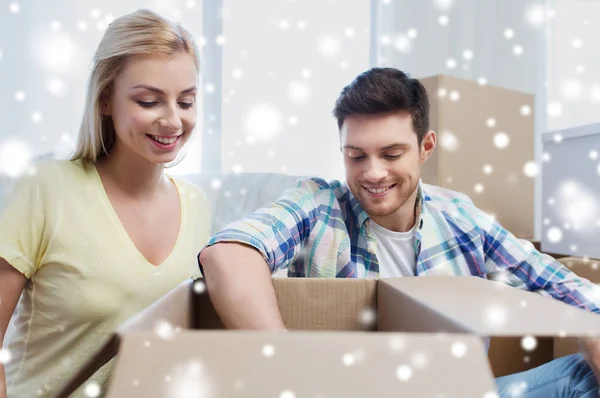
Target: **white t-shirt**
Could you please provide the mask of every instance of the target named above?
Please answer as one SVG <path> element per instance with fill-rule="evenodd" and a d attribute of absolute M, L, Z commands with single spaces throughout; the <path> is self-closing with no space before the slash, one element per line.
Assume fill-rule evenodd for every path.
<path fill-rule="evenodd" d="M 415 276 L 416 272 L 415 230 L 415 226 L 409 232 L 397 232 L 389 230 L 379 225 L 370 219 L 373 233 L 377 242 L 377 249 L 376 254 L 379 264 L 380 278 L 395 277 Z"/>

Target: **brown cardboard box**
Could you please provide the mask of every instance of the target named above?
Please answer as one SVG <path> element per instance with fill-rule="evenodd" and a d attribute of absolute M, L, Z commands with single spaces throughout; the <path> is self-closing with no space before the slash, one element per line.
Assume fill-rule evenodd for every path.
<path fill-rule="evenodd" d="M 214 397 L 345 397 L 349 396 L 392 397 L 403 396 L 492 397 L 495 387 L 483 344 L 486 335 L 513 337 L 529 335 L 554 336 L 562 332 L 572 335 L 590 335 L 592 331 L 600 331 L 600 317 L 541 296 L 475 277 L 417 277 L 384 279 L 273 279 L 283 319 L 290 332 L 228 331 L 206 330 L 220 327 L 220 323 L 203 288 L 203 281 L 185 283 L 122 326 L 105 347 L 60 395 L 72 391 L 86 381 L 92 373 L 118 353 L 116 365 L 106 397 L 169 396 L 179 384 L 193 384 L 197 389 L 210 388 Z"/>
<path fill-rule="evenodd" d="M 438 145 L 431 158 L 423 165 L 422 176 L 424 182 L 465 193 L 471 197 L 477 207 L 495 216 L 501 224 L 519 238 L 532 238 L 534 234 L 534 180 L 523 173 L 525 163 L 534 160 L 534 95 L 489 85 L 481 85 L 474 81 L 442 75 L 419 79 L 427 89 L 431 103 L 430 118 L 431 127 L 438 135 Z M 504 132 L 509 138 L 508 146 L 500 149 L 494 145 L 494 135 Z M 484 173 L 484 165 L 492 166 L 491 174 Z M 531 112 L 523 116 L 520 109 L 525 106 Z M 484 187 L 480 193 L 474 189 L 477 183 Z M 493 119 L 496 124 L 492 127 L 488 126 L 487 119 Z"/>

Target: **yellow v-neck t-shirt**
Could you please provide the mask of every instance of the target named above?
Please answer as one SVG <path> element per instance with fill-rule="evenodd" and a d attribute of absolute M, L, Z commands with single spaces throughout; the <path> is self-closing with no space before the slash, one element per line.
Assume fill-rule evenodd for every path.
<path fill-rule="evenodd" d="M 198 251 L 208 242 L 210 229 L 208 202 L 201 189 L 182 179 L 170 177 L 177 187 L 181 205 L 181 223 L 178 238 L 170 255 L 158 266 L 152 265 L 137 249 L 118 217 L 105 191 L 95 166 L 87 162 L 50 160 L 39 163 L 36 174 L 22 179 L 0 212 L 0 256 L 28 278 L 26 285 L 4 340 L 3 348 L 8 349 L 11 359 L 5 366 L 8 398 L 51 396 L 101 347 L 120 324 L 161 297 L 186 279 L 200 276 L 197 261 Z M 104 390 L 113 364 L 112 360 L 91 378 Z M 83 386 L 74 396 L 85 396 Z"/>

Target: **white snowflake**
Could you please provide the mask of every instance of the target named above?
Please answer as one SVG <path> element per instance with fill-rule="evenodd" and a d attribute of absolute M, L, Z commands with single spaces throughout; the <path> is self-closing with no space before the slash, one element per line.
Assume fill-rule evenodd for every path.
<path fill-rule="evenodd" d="M 394 41 L 394 48 L 399 52 L 403 54 L 407 54 L 412 51 L 413 45 L 413 44 L 409 37 L 405 35 L 401 34 L 396 37 Z"/>
<path fill-rule="evenodd" d="M 215 179 L 211 181 L 211 187 L 215 189 L 219 189 L 222 185 L 222 181 L 219 179 Z"/>
<path fill-rule="evenodd" d="M 372 308 L 367 308 L 360 312 L 360 323 L 364 326 L 369 327 L 375 324 L 376 320 L 376 311 Z"/>
<path fill-rule="evenodd" d="M 423 369 L 427 367 L 428 365 L 428 359 L 427 355 L 423 352 L 417 352 L 412 355 L 412 364 L 415 368 L 419 369 Z"/>
<path fill-rule="evenodd" d="M 488 325 L 492 327 L 496 327 L 503 326 L 507 321 L 508 317 L 508 313 L 506 308 L 502 306 L 498 305 L 492 305 L 487 307 L 484 316 L 484 320 Z"/>
<path fill-rule="evenodd" d="M 193 284 L 193 289 L 196 294 L 203 294 L 206 290 L 206 285 L 204 281 L 200 280 L 196 280 Z"/>
<path fill-rule="evenodd" d="M 281 392 L 279 398 L 294 398 L 297 396 L 293 392 L 289 390 L 284 390 L 286 391 Z"/>
<path fill-rule="evenodd" d="M 32 152 L 25 143 L 18 141 L 8 141 L 0 146 L 0 174 L 4 174 L 12 178 L 17 178 L 23 173 L 27 171 L 31 164 L 32 156 Z"/>
<path fill-rule="evenodd" d="M 389 340 L 389 344 L 390 350 L 391 350 L 395 352 L 403 352 L 406 347 L 406 343 L 405 339 L 399 336 L 394 336 Z"/>
<path fill-rule="evenodd" d="M 39 112 L 34 112 L 31 116 L 31 120 L 35 123 L 40 123 L 42 120 L 42 114 Z"/>
<path fill-rule="evenodd" d="M 279 23 L 279 28 L 282 30 L 288 30 L 290 26 L 290 22 L 286 20 L 281 20 Z"/>
<path fill-rule="evenodd" d="M 445 130 L 441 133 L 440 138 L 440 146 L 445 150 L 451 152 L 458 150 L 459 146 L 460 146 L 459 141 L 455 134 L 450 131 L 446 130 Z"/>
<path fill-rule="evenodd" d="M 50 25 L 51 30 L 56 31 L 60 30 L 62 26 L 60 22 L 55 20 L 56 21 L 52 21 Z"/>
<path fill-rule="evenodd" d="M 534 351 L 537 346 L 537 339 L 533 336 L 524 336 L 521 340 L 521 347 L 526 351 Z"/>
<path fill-rule="evenodd" d="M 340 52 L 341 48 L 340 44 L 338 39 L 332 36 L 324 36 L 319 39 L 318 44 L 318 49 L 321 54 L 326 57 L 329 58 L 336 56 Z"/>
<path fill-rule="evenodd" d="M 488 118 L 486 121 L 486 125 L 490 128 L 491 128 L 495 127 L 497 123 L 495 119 L 493 118 Z"/>
<path fill-rule="evenodd" d="M 533 178 L 537 176 L 539 172 L 539 165 L 534 161 L 527 161 L 523 167 L 523 173 L 528 177 Z"/>
<path fill-rule="evenodd" d="M 484 164 L 482 171 L 483 169 L 484 174 L 489 175 L 493 172 L 493 167 L 491 165 L 487 164 L 485 166 Z"/>
<path fill-rule="evenodd" d="M 547 14 L 545 9 L 543 5 L 539 4 L 534 4 L 528 8 L 526 12 L 526 16 L 527 22 L 531 25 L 535 27 L 539 27 L 543 25 L 546 21 Z"/>
<path fill-rule="evenodd" d="M 57 78 L 54 77 L 49 79 L 46 84 L 46 87 L 50 93 L 56 96 L 61 97 L 65 94 L 65 83 L 61 80 Z"/>
<path fill-rule="evenodd" d="M 250 109 L 246 117 L 245 124 L 246 129 L 249 134 L 258 140 L 269 140 L 278 135 L 281 130 L 281 115 L 278 109 L 272 105 L 264 103 L 265 104 L 259 104 Z"/>
<path fill-rule="evenodd" d="M 547 234 L 547 238 L 549 242 L 554 243 L 558 243 L 562 240 L 563 234 L 561 229 L 557 227 L 553 227 L 548 229 Z"/>
<path fill-rule="evenodd" d="M 343 364 L 346 366 L 352 366 L 356 363 L 356 359 L 354 355 L 351 353 L 347 353 L 343 355 L 342 360 Z"/>
<path fill-rule="evenodd" d="M 582 94 L 583 90 L 582 84 L 576 79 L 568 79 L 563 83 L 562 90 L 564 97 L 568 99 L 573 100 L 580 98 Z"/>
<path fill-rule="evenodd" d="M 453 5 L 454 1 L 455 0 L 435 0 L 435 4 L 441 9 L 449 9 Z"/>
<path fill-rule="evenodd" d="M 528 386 L 526 382 L 516 382 L 510 386 L 509 387 L 507 391 L 510 397 L 521 397 L 524 393 L 526 391 L 527 387 Z"/>
<path fill-rule="evenodd" d="M 499 149 L 504 149 L 509 146 L 510 142 L 510 137 L 504 132 L 499 132 L 494 135 L 493 140 L 495 146 Z"/>
<path fill-rule="evenodd" d="M 449 22 L 449 17 L 445 15 L 441 15 L 438 19 L 438 23 L 442 26 L 447 26 Z"/>
<path fill-rule="evenodd" d="M 99 397 L 101 393 L 101 389 L 98 383 L 93 381 L 88 383 L 87 383 L 85 387 L 85 392 L 86 396 L 92 398 Z"/>
<path fill-rule="evenodd" d="M 20 102 L 24 101 L 26 97 L 25 93 L 21 90 L 19 90 L 15 93 L 14 97 L 16 101 Z"/>
<path fill-rule="evenodd" d="M 593 85 L 590 90 L 590 100 L 594 102 L 600 102 L 600 85 Z"/>
<path fill-rule="evenodd" d="M 10 351 L 6 348 L 0 348 L 0 364 L 4 364 L 2 365 L 9 363 L 11 359 L 11 355 Z"/>
<path fill-rule="evenodd" d="M 514 38 L 515 34 L 513 29 L 507 28 L 506 30 L 505 28 L 504 34 L 505 38 L 509 40 L 513 38 Z"/>
<path fill-rule="evenodd" d="M 474 191 L 479 194 L 481 194 L 484 190 L 485 189 L 483 184 L 479 183 L 476 183 L 474 186 Z"/>
<path fill-rule="evenodd" d="M 275 348 L 274 346 L 270 344 L 267 344 L 262 347 L 262 352 L 263 356 L 268 357 L 272 357 L 275 353 Z"/>
<path fill-rule="evenodd" d="M 172 382 L 165 384 L 166 393 L 165 396 L 176 398 L 206 398 L 218 396 L 216 387 L 212 381 L 213 379 L 204 364 L 198 360 L 192 360 L 177 366 L 170 373 Z"/>
<path fill-rule="evenodd" d="M 241 69 L 237 68 L 232 71 L 232 75 L 234 79 L 238 79 L 238 80 L 242 78 L 243 74 Z"/>
<path fill-rule="evenodd" d="M 302 104 L 306 102 L 310 97 L 310 90 L 307 85 L 303 82 L 291 82 L 288 88 L 288 95 L 290 100 L 294 103 L 298 104 Z"/>
<path fill-rule="evenodd" d="M 520 45 L 515 45 L 513 48 L 513 54 L 517 56 L 519 56 L 523 54 L 524 50 L 522 46 Z"/>
<path fill-rule="evenodd" d="M 451 351 L 453 355 L 457 358 L 461 358 L 465 356 L 466 355 L 468 350 L 467 345 L 463 342 L 454 342 L 451 347 Z"/>
<path fill-rule="evenodd" d="M 407 365 L 403 365 L 397 368 L 396 375 L 401 381 L 407 381 L 411 379 L 413 373 L 411 368 Z"/>
<path fill-rule="evenodd" d="M 154 330 L 157 335 L 161 338 L 167 340 L 173 337 L 175 333 L 175 331 L 173 327 L 168 321 L 164 320 L 160 320 L 155 323 Z"/>

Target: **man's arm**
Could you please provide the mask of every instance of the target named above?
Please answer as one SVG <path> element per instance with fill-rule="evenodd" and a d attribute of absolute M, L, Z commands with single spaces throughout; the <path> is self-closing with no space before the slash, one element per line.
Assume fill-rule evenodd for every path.
<path fill-rule="evenodd" d="M 228 329 L 256 329 L 279 330 L 286 329 L 279 311 L 270 273 L 266 262 L 259 252 L 247 245 L 236 243 L 218 243 L 202 251 L 199 257 L 204 269 L 204 274 L 211 300 L 224 325 Z"/>
<path fill-rule="evenodd" d="M 600 314 L 600 296 L 597 292 L 599 288 L 588 280 L 580 277 L 568 268 L 550 256 L 537 251 L 531 242 L 517 238 L 484 212 L 473 206 L 464 206 L 464 213 L 479 230 L 482 238 L 486 269 L 489 279 L 500 281 L 512 286 L 541 294 L 583 309 Z"/>
<path fill-rule="evenodd" d="M 281 198 L 269 206 L 261 209 L 239 221 L 233 222 L 213 237 L 205 248 L 199 253 L 199 265 L 207 284 L 207 290 L 213 304 L 225 327 L 232 329 L 260 329 L 283 330 L 285 327 L 279 311 L 270 273 L 289 266 L 299 254 L 309 236 L 318 214 L 317 196 L 319 192 L 319 186 L 312 180 L 302 180 L 296 187 L 285 192 Z"/>
<path fill-rule="evenodd" d="M 550 256 L 542 253 L 535 249 L 532 243 L 517 238 L 486 214 L 474 206 L 466 208 L 466 213 L 470 215 L 482 234 L 486 266 L 489 278 L 503 282 L 515 287 L 535 292 L 600 315 L 600 287 L 586 279 L 580 277 L 568 268 Z M 579 339 L 580 349 L 600 382 L 600 339 Z"/>

